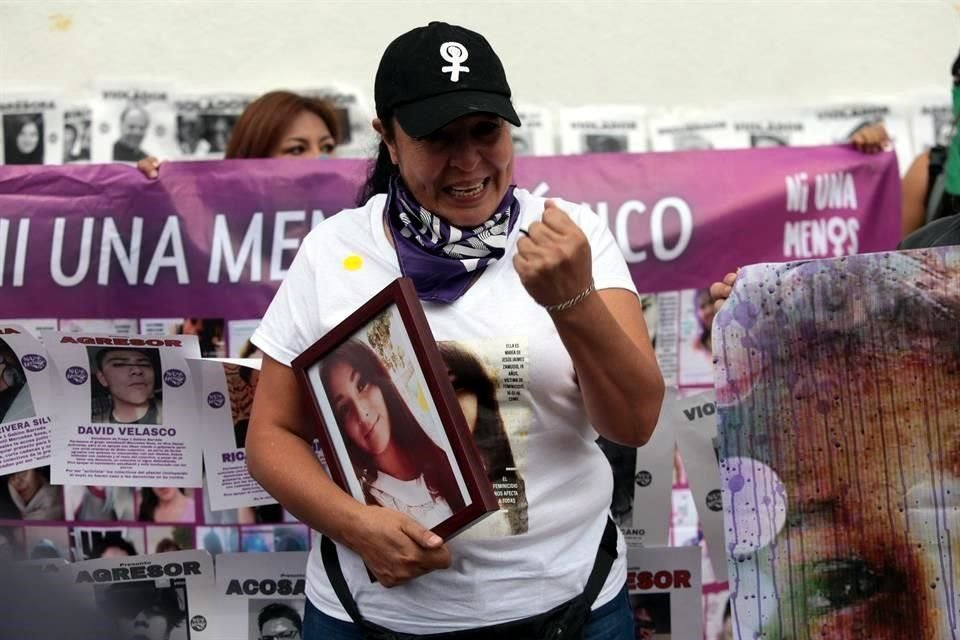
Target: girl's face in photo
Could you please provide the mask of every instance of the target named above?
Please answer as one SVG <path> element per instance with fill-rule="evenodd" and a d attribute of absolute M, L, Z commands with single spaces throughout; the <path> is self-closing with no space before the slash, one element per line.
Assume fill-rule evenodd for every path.
<path fill-rule="evenodd" d="M 36 471 L 31 469 L 15 473 L 10 476 L 9 481 L 10 486 L 15 489 L 20 496 L 25 501 L 29 501 L 36 493 L 40 487 L 40 475 Z"/>
<path fill-rule="evenodd" d="M 21 128 L 16 139 L 16 144 L 19 151 L 24 154 L 29 154 L 34 152 L 37 148 L 40 141 L 39 128 L 35 122 L 30 121 L 24 124 Z"/>
<path fill-rule="evenodd" d="M 179 491 L 177 488 L 167 487 L 158 487 L 153 489 L 155 494 L 160 502 L 168 502 L 173 500 L 176 498 Z"/>
<path fill-rule="evenodd" d="M 326 378 L 336 420 L 345 434 L 356 446 L 369 455 L 374 456 L 382 454 L 387 448 L 390 442 L 391 430 L 390 418 L 382 391 L 349 363 L 339 362 L 331 367 Z"/>

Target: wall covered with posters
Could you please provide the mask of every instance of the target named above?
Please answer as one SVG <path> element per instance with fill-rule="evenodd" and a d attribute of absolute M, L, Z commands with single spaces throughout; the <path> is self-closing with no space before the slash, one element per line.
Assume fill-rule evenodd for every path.
<path fill-rule="evenodd" d="M 460 23 L 486 35 L 504 60 L 516 97 L 522 102 L 570 105 L 597 104 L 700 105 L 710 108 L 737 101 L 775 100 L 796 105 L 808 104 L 812 97 L 900 96 L 911 89 L 945 86 L 956 47 L 960 19 L 955 2 L 824 2 L 682 3 L 665 1 L 610 3 L 572 2 L 402 2 L 247 2 L 228 5 L 211 0 L 170 4 L 149 0 L 131 3 L 8 0 L 0 5 L 0 88 L 58 87 L 72 94 L 86 88 L 94 77 L 176 76 L 188 89 L 262 92 L 277 87 L 306 87 L 346 81 L 372 96 L 374 69 L 386 44 L 403 31 L 434 19 Z"/>

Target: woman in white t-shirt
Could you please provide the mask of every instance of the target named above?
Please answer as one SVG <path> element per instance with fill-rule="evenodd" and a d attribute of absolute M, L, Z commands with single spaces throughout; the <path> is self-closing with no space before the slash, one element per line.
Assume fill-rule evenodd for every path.
<path fill-rule="evenodd" d="M 307 235 L 252 340 L 265 354 L 245 445 L 250 474 L 292 514 L 324 537 L 310 552 L 307 574 L 304 640 L 351 640 L 392 636 L 371 632 L 370 624 L 407 634 L 450 634 L 444 638 L 554 638 L 596 640 L 634 640 L 633 625 L 626 590 L 625 541 L 608 518 L 613 485 L 609 465 L 595 442 L 598 435 L 632 447 L 647 442 L 658 418 L 664 387 L 646 329 L 640 300 L 623 256 L 605 221 L 582 204 L 539 197 L 513 184 L 512 125 L 520 126 L 501 61 L 482 34 L 436 21 L 401 35 L 386 48 L 375 80 L 376 119 L 372 122 L 382 141 L 358 207 L 329 217 Z M 502 535 L 460 536 L 446 542 L 405 513 L 357 501 L 326 476 L 311 446 L 312 432 L 291 361 L 400 275 L 412 279 L 435 340 L 499 344 L 502 371 L 518 410 L 505 417 L 524 452 L 523 480 L 527 509 L 526 527 L 503 527 Z"/>
<path fill-rule="evenodd" d="M 349 340 L 323 359 L 321 370 L 321 379 L 339 427 L 344 437 L 344 443 L 368 504 L 387 507 L 407 514 L 426 528 L 432 528 L 466 506 L 446 454 L 425 432 L 400 394 L 382 361 L 370 347 L 359 341 Z"/>

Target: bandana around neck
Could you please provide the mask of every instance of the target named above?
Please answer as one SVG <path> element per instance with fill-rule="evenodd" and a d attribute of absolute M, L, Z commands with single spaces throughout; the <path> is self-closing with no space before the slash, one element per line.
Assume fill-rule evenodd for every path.
<path fill-rule="evenodd" d="M 391 179 L 385 208 L 402 275 L 412 278 L 420 300 L 450 303 L 456 301 L 466 290 L 475 275 L 502 257 L 505 253 L 507 237 L 519 217 L 519 205 L 514 195 L 514 185 L 510 186 L 494 213 L 482 224 L 469 230 L 451 225 L 421 206 L 406 189 L 398 175 Z"/>

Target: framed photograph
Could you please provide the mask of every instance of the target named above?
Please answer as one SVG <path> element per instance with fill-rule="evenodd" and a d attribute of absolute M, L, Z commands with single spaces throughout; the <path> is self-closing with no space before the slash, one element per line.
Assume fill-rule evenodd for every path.
<path fill-rule="evenodd" d="M 384 506 L 405 513 L 446 540 L 500 508 L 465 419 L 411 280 L 402 277 L 386 287 L 293 361 L 293 368 L 305 393 L 331 477 L 346 491 L 364 504 Z"/>

